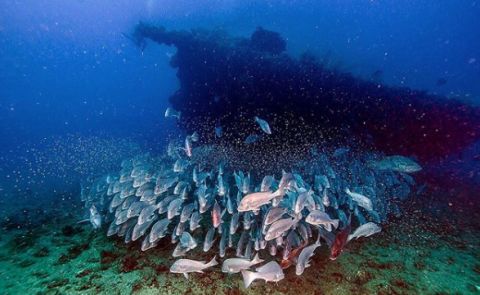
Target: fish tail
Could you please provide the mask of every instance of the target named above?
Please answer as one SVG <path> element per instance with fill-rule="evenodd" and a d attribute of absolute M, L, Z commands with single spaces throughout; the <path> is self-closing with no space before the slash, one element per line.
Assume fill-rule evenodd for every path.
<path fill-rule="evenodd" d="M 211 267 L 219 264 L 218 263 L 216 260 L 216 256 L 214 256 L 211 261 L 207 264 L 207 267 Z"/>
<path fill-rule="evenodd" d="M 252 264 L 257 264 L 263 262 L 264 260 L 260 258 L 258 252 L 257 252 L 252 261 Z"/>
<path fill-rule="evenodd" d="M 256 279 L 256 274 L 254 272 L 246 270 L 242 270 L 241 272 L 244 280 L 244 284 L 245 288 L 248 288 L 252 282 Z"/>

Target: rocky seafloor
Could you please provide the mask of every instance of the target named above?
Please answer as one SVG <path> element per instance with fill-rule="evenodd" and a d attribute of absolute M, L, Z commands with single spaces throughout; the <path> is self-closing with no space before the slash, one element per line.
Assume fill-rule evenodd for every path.
<path fill-rule="evenodd" d="M 68 193 L 49 198 L 55 205 L 46 210 L 45 203 L 39 208 L 10 208 L 8 203 L 2 201 L 2 234 L 0 238 L 0 288 L 2 294 L 292 294 L 405 294 L 480 294 L 480 244 L 479 209 L 473 198 L 476 191 L 470 186 L 454 187 L 431 189 L 426 197 L 410 200 L 402 206 L 403 214 L 400 218 L 391 217 L 378 235 L 348 244 L 345 252 L 335 262 L 328 259 L 328 249 L 324 247 L 312 258 L 312 266 L 301 276 L 296 276 L 293 267 L 285 271 L 286 278 L 278 283 L 254 282 L 248 289 L 244 288 L 241 276 L 224 274 L 217 266 L 204 274 L 193 274 L 188 281 L 182 275 L 169 273 L 169 268 L 175 259 L 171 255 L 174 247 L 167 238 L 158 247 L 143 253 L 136 243 L 125 245 L 122 239 L 107 238 L 103 232 L 93 231 L 90 225 L 76 223 L 82 217 L 76 201 L 69 200 Z M 212 254 L 196 249 L 191 252 L 191 257 L 208 260 Z"/>

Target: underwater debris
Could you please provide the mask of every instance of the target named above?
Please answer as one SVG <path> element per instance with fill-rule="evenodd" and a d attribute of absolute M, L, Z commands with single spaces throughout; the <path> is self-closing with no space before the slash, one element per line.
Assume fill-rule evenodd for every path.
<path fill-rule="evenodd" d="M 181 88 L 170 97 L 171 106 L 183 113 L 178 125 L 189 133 L 197 130 L 205 143 L 210 144 L 218 140 L 213 131 L 220 118 L 223 129 L 222 140 L 235 145 L 243 145 L 237 138 L 245 138 L 245 134 L 254 134 L 256 126 L 244 118 L 253 118 L 260 110 L 271 113 L 275 131 L 269 138 L 257 143 L 264 148 L 255 149 L 255 153 L 271 153 L 275 148 L 277 152 L 288 146 L 301 146 L 313 138 L 328 143 L 342 144 L 354 142 L 366 148 L 375 148 L 389 154 L 413 155 L 422 161 L 440 157 L 457 151 L 480 138 L 480 109 L 453 99 L 432 95 L 412 89 L 388 87 L 375 81 L 365 81 L 349 74 L 330 69 L 313 58 L 294 59 L 285 53 L 285 42 L 278 33 L 259 28 L 248 38 L 230 38 L 224 34 L 219 38 L 215 33 L 203 30 L 181 31 L 171 31 L 144 23 L 136 25 L 132 36 L 136 44 L 144 46 L 146 39 L 177 48 L 177 52 L 171 59 L 171 65 L 178 69 L 177 74 Z M 212 98 L 216 98 L 217 103 L 211 104 Z"/>

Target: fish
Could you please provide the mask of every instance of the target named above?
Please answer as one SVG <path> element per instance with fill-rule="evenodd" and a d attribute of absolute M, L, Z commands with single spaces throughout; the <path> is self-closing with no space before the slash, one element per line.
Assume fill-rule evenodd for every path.
<path fill-rule="evenodd" d="M 185 205 L 182 210 L 180 216 L 180 221 L 181 223 L 185 223 L 188 219 L 189 220 L 192 214 L 194 209 L 197 207 L 195 203 L 190 203 L 186 205 Z"/>
<path fill-rule="evenodd" d="M 326 230 L 330 232 L 332 231 L 332 226 L 334 230 L 335 229 L 338 228 L 339 224 L 339 219 L 331 219 L 329 215 L 326 213 L 319 210 L 314 210 L 309 213 L 305 219 L 306 222 L 312 225 L 320 225 L 324 226 Z"/>
<path fill-rule="evenodd" d="M 259 125 L 263 132 L 270 135 L 272 134 L 272 132 L 268 123 L 268 122 L 256 116 L 254 118 L 255 122 Z"/>
<path fill-rule="evenodd" d="M 175 118 L 179 120 L 180 120 L 181 116 L 181 112 L 179 111 L 177 111 L 170 107 L 168 107 L 165 112 L 165 118 Z"/>
<path fill-rule="evenodd" d="M 157 219 L 157 215 L 153 215 L 152 217 L 143 223 L 142 224 L 138 223 L 134 226 L 132 233 L 131 240 L 134 241 L 143 236 L 150 227 L 155 220 Z"/>
<path fill-rule="evenodd" d="M 98 210 L 95 205 L 92 205 L 89 210 L 90 215 L 89 216 L 89 220 L 94 230 L 101 228 L 102 224 L 102 218 Z"/>
<path fill-rule="evenodd" d="M 270 191 L 273 184 L 275 180 L 273 176 L 268 175 L 264 177 L 261 183 L 260 190 L 261 192 Z"/>
<path fill-rule="evenodd" d="M 217 183 L 218 195 L 221 196 L 225 196 L 226 192 L 227 192 L 227 188 L 224 181 L 223 177 L 220 173 L 217 177 Z"/>
<path fill-rule="evenodd" d="M 190 233 L 186 232 L 181 233 L 180 242 L 181 246 L 187 249 L 187 251 L 194 249 L 197 245 L 197 243 Z"/>
<path fill-rule="evenodd" d="M 213 208 L 212 212 L 211 210 L 212 219 L 212 223 L 214 228 L 218 228 L 219 226 L 222 222 L 222 216 L 221 209 L 216 199 Z"/>
<path fill-rule="evenodd" d="M 176 216 L 180 214 L 180 209 L 182 205 L 184 200 L 180 198 L 176 198 L 178 199 L 175 199 L 169 203 L 167 211 L 167 215 L 168 219 L 171 219 Z"/>
<path fill-rule="evenodd" d="M 298 276 L 302 274 L 303 274 L 304 270 L 310 266 L 309 261 L 310 263 L 310 258 L 313 256 L 314 252 L 320 245 L 319 238 L 315 243 L 302 249 L 301 253 L 298 257 L 296 265 L 296 275 Z"/>
<path fill-rule="evenodd" d="M 180 173 L 185 171 L 188 167 L 190 163 L 187 160 L 183 159 L 177 159 L 174 164 L 173 169 L 174 172 L 176 173 Z"/>
<path fill-rule="evenodd" d="M 346 227 L 336 234 L 332 247 L 331 246 L 330 260 L 336 260 L 341 253 L 342 253 L 345 246 L 347 242 L 348 237 L 351 231 L 351 226 L 350 219 L 349 217 L 349 221 Z"/>
<path fill-rule="evenodd" d="M 260 259 L 259 255 L 257 253 L 252 260 L 247 259 L 243 258 L 230 258 L 225 260 L 222 265 L 222 272 L 230 274 L 237 273 L 241 272 L 242 270 L 246 270 L 255 265 L 263 262 L 264 260 Z"/>
<path fill-rule="evenodd" d="M 244 285 L 247 289 L 255 279 L 261 279 L 267 282 L 277 282 L 281 280 L 285 277 L 282 269 L 278 263 L 274 261 L 271 261 L 266 264 L 256 269 L 256 272 L 245 270 L 241 271 L 244 281 Z"/>
<path fill-rule="evenodd" d="M 194 131 L 192 135 L 190 135 L 190 138 L 192 142 L 198 142 L 199 140 L 199 136 L 198 132 Z"/>
<path fill-rule="evenodd" d="M 168 228 L 169 223 L 170 225 L 170 221 L 167 217 L 156 222 L 152 227 L 148 238 L 150 243 L 154 243 L 158 240 L 164 237 Z"/>
<path fill-rule="evenodd" d="M 214 131 L 215 129 L 215 135 L 217 138 L 221 138 L 223 134 L 223 130 L 222 126 L 216 125 Z"/>
<path fill-rule="evenodd" d="M 203 246 L 203 250 L 204 252 L 208 252 L 211 248 L 213 245 L 214 238 L 215 232 L 215 228 L 211 227 L 208 231 L 205 238 Z"/>
<path fill-rule="evenodd" d="M 254 134 L 251 134 L 247 136 L 244 141 L 245 144 L 252 144 L 262 139 L 262 136 Z"/>
<path fill-rule="evenodd" d="M 222 230 L 222 225 L 219 229 L 219 233 L 221 229 L 222 231 L 221 238 L 219 244 L 219 255 L 220 257 L 224 257 L 225 255 L 226 247 L 228 240 L 228 235 L 229 235 L 227 230 L 223 229 Z"/>
<path fill-rule="evenodd" d="M 189 228 L 191 232 L 195 231 L 196 229 L 200 227 L 200 224 L 199 224 L 202 219 L 201 215 L 198 211 L 194 211 L 191 215 L 190 219 L 189 220 Z"/>
<path fill-rule="evenodd" d="M 266 227 L 269 225 L 282 218 L 282 217 L 287 211 L 287 209 L 286 208 L 278 207 L 271 207 L 266 214 L 265 218 L 264 219 L 264 234 L 266 234 Z"/>
<path fill-rule="evenodd" d="M 372 222 L 368 222 L 358 227 L 353 233 L 348 236 L 347 241 L 348 242 L 353 239 L 357 239 L 360 237 L 368 237 L 372 235 L 381 231 L 381 227 L 376 224 Z"/>
<path fill-rule="evenodd" d="M 240 216 L 238 212 L 236 213 L 234 213 L 231 218 L 229 231 L 230 235 L 233 235 L 237 231 L 239 223 L 239 218 Z"/>
<path fill-rule="evenodd" d="M 422 170 L 421 166 L 410 158 L 398 155 L 388 156 L 379 161 L 371 163 L 371 167 L 375 169 L 382 170 L 389 170 L 398 172 L 409 173 L 414 173 Z"/>
<path fill-rule="evenodd" d="M 170 268 L 170 272 L 173 273 L 180 273 L 184 275 L 187 280 L 188 278 L 188 273 L 196 272 L 199 273 L 203 273 L 204 270 L 208 268 L 219 264 L 216 260 L 216 256 L 214 256 L 211 261 L 207 263 L 204 261 L 199 261 L 187 259 L 182 259 L 176 260 Z"/>
<path fill-rule="evenodd" d="M 185 143 L 184 150 L 186 154 L 188 157 L 192 157 L 192 140 L 190 136 L 187 136 L 185 139 Z"/>
<path fill-rule="evenodd" d="M 350 196 L 352 200 L 356 202 L 359 206 L 364 208 L 369 211 L 373 211 L 373 205 L 371 200 L 367 197 L 361 194 L 350 191 L 350 189 L 349 188 L 345 188 L 345 193 Z"/>
<path fill-rule="evenodd" d="M 275 239 L 281 236 L 300 220 L 298 216 L 297 216 L 293 218 L 285 218 L 274 222 L 269 228 L 265 236 L 265 240 L 268 241 Z"/>
<path fill-rule="evenodd" d="M 149 205 L 145 207 L 144 207 L 140 213 L 138 219 L 137 223 L 140 224 L 144 224 L 142 223 L 149 222 L 155 215 L 156 217 L 155 211 L 157 210 L 157 206 L 155 205 Z"/>
<path fill-rule="evenodd" d="M 302 190 L 298 195 L 296 201 L 294 205 L 294 210 L 295 214 L 299 214 L 303 209 L 305 206 L 306 201 L 307 203 L 307 198 L 313 194 L 313 191 L 309 190 L 311 191 Z"/>
<path fill-rule="evenodd" d="M 249 172 L 247 176 L 243 178 L 242 185 L 242 193 L 246 194 L 249 193 L 250 189 L 250 182 L 251 176 L 250 178 L 250 174 Z"/>
<path fill-rule="evenodd" d="M 277 195 L 271 192 L 272 191 L 268 191 L 266 192 L 258 192 L 247 194 L 247 195 L 243 197 L 238 206 L 237 210 L 240 212 L 253 211 L 257 210 L 263 205 L 270 203 L 271 200 L 277 196 Z"/>
<path fill-rule="evenodd" d="M 302 249 L 306 247 L 308 244 L 309 243 L 305 242 L 301 244 L 296 248 L 292 250 L 284 257 L 283 257 L 281 262 L 280 265 L 282 269 L 286 269 L 296 262 L 300 253 L 301 253 Z"/>

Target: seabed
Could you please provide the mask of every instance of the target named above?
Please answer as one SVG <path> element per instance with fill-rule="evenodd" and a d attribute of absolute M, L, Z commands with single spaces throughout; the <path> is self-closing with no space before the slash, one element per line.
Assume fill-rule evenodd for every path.
<path fill-rule="evenodd" d="M 293 266 L 285 271 L 285 279 L 276 284 L 256 280 L 248 289 L 244 288 L 241 275 L 223 274 L 218 266 L 202 274 L 192 274 L 187 281 L 182 275 L 169 273 L 169 267 L 175 260 L 171 255 L 174 246 L 165 238 L 157 248 L 142 253 L 137 243 L 125 245 L 123 240 L 106 237 L 104 231 L 93 231 L 90 225 L 76 224 L 81 218 L 77 203 L 67 202 L 48 211 L 29 209 L 25 211 L 9 208 L 3 203 L 2 214 L 24 212 L 24 216 L 2 220 L 2 234 L 0 238 L 0 289 L 3 294 L 330 294 L 480 294 L 480 245 L 479 210 L 471 203 L 458 201 L 458 205 L 439 200 L 437 191 L 429 200 L 418 200 L 408 201 L 408 207 L 403 208 L 403 215 L 397 218 L 391 217 L 384 227 L 381 234 L 349 243 L 345 252 L 335 261 L 330 260 L 326 245 L 313 257 L 311 267 L 307 269 L 302 276 L 296 276 Z M 204 253 L 199 247 L 187 256 L 200 260 L 209 260 L 215 251 Z M 430 202 L 436 202 L 435 197 L 442 206 L 433 207 Z M 25 220 L 37 220 L 24 228 Z M 233 249 L 229 249 L 226 256 L 234 256 Z M 451 191 L 444 194 L 456 194 Z"/>

